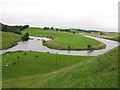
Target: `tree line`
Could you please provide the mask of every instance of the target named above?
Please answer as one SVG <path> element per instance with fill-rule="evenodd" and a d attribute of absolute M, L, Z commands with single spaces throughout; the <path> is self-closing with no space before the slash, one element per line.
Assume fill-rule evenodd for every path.
<path fill-rule="evenodd" d="M 72 31 L 69 29 L 62 29 L 51 27 L 52 28 L 48 27 L 44 27 L 43 30 L 49 30 L 62 31 L 66 32 L 70 32 Z M 71 32 L 73 33 L 75 34 L 75 32 Z"/>
<path fill-rule="evenodd" d="M 29 25 L 20 26 L 22 25 L 18 26 L 19 25 L 14 26 L 11 26 L 2 24 L 1 23 L 2 27 L 1 31 L 8 32 L 12 32 L 18 34 L 22 34 L 21 31 L 25 29 L 29 28 Z"/>
<path fill-rule="evenodd" d="M 0 22 L 0 27 L 3 27 L 1 28 L 0 29 L 0 31 L 7 32 L 11 32 L 22 35 L 21 31 L 26 29 L 29 28 L 29 25 L 20 26 L 22 25 L 18 26 L 19 25 L 13 26 L 5 25 L 1 23 Z M 21 40 L 26 41 L 29 39 L 29 33 L 27 33 L 21 37 Z"/>

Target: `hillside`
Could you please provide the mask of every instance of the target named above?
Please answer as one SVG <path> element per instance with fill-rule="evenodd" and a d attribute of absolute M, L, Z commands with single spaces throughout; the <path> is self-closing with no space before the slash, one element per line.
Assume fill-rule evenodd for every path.
<path fill-rule="evenodd" d="M 74 66 L 67 69 L 57 73 L 58 74 L 54 75 L 48 79 L 46 81 L 43 86 L 44 87 L 64 87 L 75 88 L 73 87 L 80 88 L 90 88 L 88 87 L 92 88 L 96 87 L 97 88 L 103 87 L 104 88 L 113 88 L 118 87 L 118 49 L 116 49 L 118 48 L 114 49 L 102 55 L 98 56 L 93 59 L 91 59 L 87 61 L 80 63 Z"/>
<path fill-rule="evenodd" d="M 33 88 L 117 88 L 118 86 L 118 48 L 116 48 L 102 55 L 98 56 L 95 57 L 87 60 L 84 60 L 79 63 L 72 66 L 67 67 L 63 69 L 56 71 L 43 74 L 39 74 L 30 76 L 23 77 L 16 79 L 14 79 L 3 81 L 3 87 L 22 88 L 28 88 L 26 87 Z"/>
<path fill-rule="evenodd" d="M 21 35 L 15 34 L 11 32 L 2 32 L 2 40 L 1 38 L 0 42 L 2 42 L 2 48 L 0 48 L 1 49 L 7 49 L 15 45 L 17 45 L 17 41 L 20 41 L 21 39 Z M 0 45 L 0 47 L 1 47 L 1 46 Z"/>

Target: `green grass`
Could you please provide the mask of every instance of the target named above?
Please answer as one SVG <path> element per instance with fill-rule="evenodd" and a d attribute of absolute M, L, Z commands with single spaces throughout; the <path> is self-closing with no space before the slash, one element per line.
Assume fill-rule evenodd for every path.
<path fill-rule="evenodd" d="M 105 48 L 105 44 L 102 43 L 96 40 L 80 35 L 78 35 L 71 33 L 67 32 L 63 32 L 52 30 L 47 30 L 45 31 L 41 28 L 29 28 L 23 31 L 23 33 L 24 35 L 27 31 L 30 35 L 41 36 L 50 37 L 54 38 L 54 40 L 48 41 L 43 44 L 50 48 L 57 49 L 68 50 L 68 46 L 70 46 L 70 50 L 82 50 L 87 49 L 88 44 L 89 45 L 93 45 L 91 46 L 95 49 L 98 49 Z"/>
<path fill-rule="evenodd" d="M 3 70 L 2 68 L 3 72 L 3 80 L 13 79 L 14 78 L 19 78 L 25 76 L 37 74 L 39 73 L 39 74 L 55 71 L 68 66 L 71 65 L 75 64 L 84 60 L 86 60 L 92 57 L 88 56 L 77 56 L 61 55 L 57 55 L 57 64 L 59 65 L 56 65 L 56 54 L 45 53 L 37 52 L 24 52 L 20 51 L 18 52 L 14 52 L 6 54 L 2 56 L 3 64 L 2 62 Z M 10 63 L 11 63 L 8 67 L 4 66 L 6 65 L 5 59 Z M 13 65 L 14 61 L 17 64 Z M 26 55 L 23 54 L 26 53 Z M 38 55 L 38 57 L 35 56 Z M 19 57 L 19 58 L 16 57 L 20 56 Z"/>
<path fill-rule="evenodd" d="M 0 46 L 1 47 L 3 48 L 0 48 L 1 49 L 7 49 L 15 45 L 17 45 L 17 41 L 20 41 L 21 40 L 21 36 L 20 35 L 9 32 L 2 32 L 2 40 L 1 38 L 0 42 L 2 42 L 2 46 Z"/>
<path fill-rule="evenodd" d="M 98 56 L 93 59 L 93 58 L 82 62 L 82 63 L 77 64 L 72 67 L 70 67 L 64 70 L 59 72 L 56 74 L 55 74 L 47 79 L 44 83 L 42 87 L 50 87 L 48 88 L 52 87 L 57 88 L 57 87 L 72 88 L 117 88 L 118 86 L 118 48 L 115 49 L 100 56 Z"/>
<path fill-rule="evenodd" d="M 85 33 L 88 35 L 98 37 L 107 39 L 111 40 L 118 41 L 120 42 L 120 33 L 105 33 L 105 35 L 100 35 L 100 33 L 93 33 L 95 32 L 88 34 L 89 33 Z"/>
<path fill-rule="evenodd" d="M 117 88 L 118 86 L 118 48 L 116 48 L 102 55 L 98 56 L 88 59 L 83 59 L 77 64 L 72 65 L 56 71 L 40 74 L 26 76 L 18 78 L 14 78 L 6 80 L 3 81 L 3 87 L 6 88 Z M 26 64 L 26 68 L 25 68 L 22 64 L 20 68 L 23 69 L 21 68 L 25 69 L 30 65 L 28 64 Z M 12 54 L 14 55 L 19 53 L 24 53 L 22 52 L 16 52 L 13 54 L 14 53 L 10 53 L 12 56 Z M 10 73 L 8 70 L 9 74 L 12 74 L 12 70 L 16 69 L 17 70 L 19 69 L 17 68 L 13 68 Z M 69 59 L 67 60 L 71 60 L 73 56 L 68 56 Z M 80 58 L 81 56 L 76 57 L 75 55 L 74 58 Z M 7 57 L 9 56 L 3 55 L 3 57 Z M 43 66 L 45 67 L 48 66 L 47 64 Z M 25 61 L 28 61 L 32 58 L 30 57 L 29 57 L 30 59 Z M 65 57 L 63 60 L 64 61 L 66 61 Z M 16 66 L 9 66 L 12 67 L 18 67 Z M 36 65 L 34 62 L 33 64 L 36 66 Z M 9 69 L 9 67 L 4 67 L 7 68 Z M 5 76 L 4 70 L 3 73 Z M 73 59 L 73 61 L 75 60 L 77 59 Z M 20 75 L 18 74 L 17 74 L 18 76 Z M 32 53 L 34 54 L 33 51 Z M 36 61 L 38 60 L 33 60 Z M 30 68 L 29 70 L 31 71 Z M 8 76 L 10 75 L 5 75 Z M 22 54 L 18 54 L 20 55 Z M 20 61 L 19 59 L 18 61 Z"/>

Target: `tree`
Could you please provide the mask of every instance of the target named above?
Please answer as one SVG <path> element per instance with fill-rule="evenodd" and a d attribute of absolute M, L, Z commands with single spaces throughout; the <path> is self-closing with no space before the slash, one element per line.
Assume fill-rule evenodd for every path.
<path fill-rule="evenodd" d="M 29 33 L 27 32 L 22 38 L 23 41 L 27 41 L 29 38 Z"/>
<path fill-rule="evenodd" d="M 55 28 L 51 27 L 51 31 L 52 30 Z"/>
<path fill-rule="evenodd" d="M 70 50 L 70 48 L 72 47 L 68 46 L 68 50 Z"/>
<path fill-rule="evenodd" d="M 92 45 L 88 45 L 88 50 L 92 50 Z"/>
<path fill-rule="evenodd" d="M 60 30 L 58 29 L 57 27 L 56 31 Z"/>
<path fill-rule="evenodd" d="M 49 27 L 47 27 L 47 30 L 49 30 Z"/>
<path fill-rule="evenodd" d="M 0 24 L 2 27 L 2 29 L 1 30 L 5 32 L 12 32 L 18 34 L 22 34 L 21 31 L 27 28 L 29 28 L 29 25 L 20 26 L 22 25 L 18 26 L 18 25 L 13 26 L 5 25 L 1 23 Z"/>
<path fill-rule="evenodd" d="M 105 35 L 105 33 L 104 32 L 100 32 L 100 35 Z"/>
<path fill-rule="evenodd" d="M 100 31 L 100 35 L 103 35 L 102 31 L 101 33 Z"/>
<path fill-rule="evenodd" d="M 26 26 L 23 26 L 19 29 L 22 30 L 29 28 L 29 25 L 24 25 Z"/>
<path fill-rule="evenodd" d="M 75 34 L 75 32 L 72 33 Z"/>
<path fill-rule="evenodd" d="M 45 30 L 46 30 L 47 27 L 42 28 Z"/>

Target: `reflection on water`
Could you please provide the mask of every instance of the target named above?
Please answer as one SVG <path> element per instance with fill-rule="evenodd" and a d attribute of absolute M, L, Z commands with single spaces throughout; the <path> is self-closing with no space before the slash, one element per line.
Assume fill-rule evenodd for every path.
<path fill-rule="evenodd" d="M 45 40 L 46 41 L 51 39 L 43 37 L 38 37 L 30 36 L 30 38 L 33 38 L 27 41 L 21 41 L 17 43 L 19 44 L 11 48 L 6 50 L 2 50 L 0 53 L 1 54 L 3 54 L 7 52 L 11 52 L 19 50 L 25 51 L 29 51 L 32 50 L 30 51 L 45 52 L 56 53 L 60 54 L 71 55 L 88 56 L 95 56 L 100 55 L 118 46 L 118 42 L 116 41 L 109 40 L 95 37 L 84 35 L 84 36 L 98 40 L 106 44 L 106 48 L 104 49 L 89 51 L 90 50 L 79 51 L 75 51 L 63 50 L 59 50 L 51 49 L 45 46 L 43 46 L 42 41 L 43 40 Z"/>

